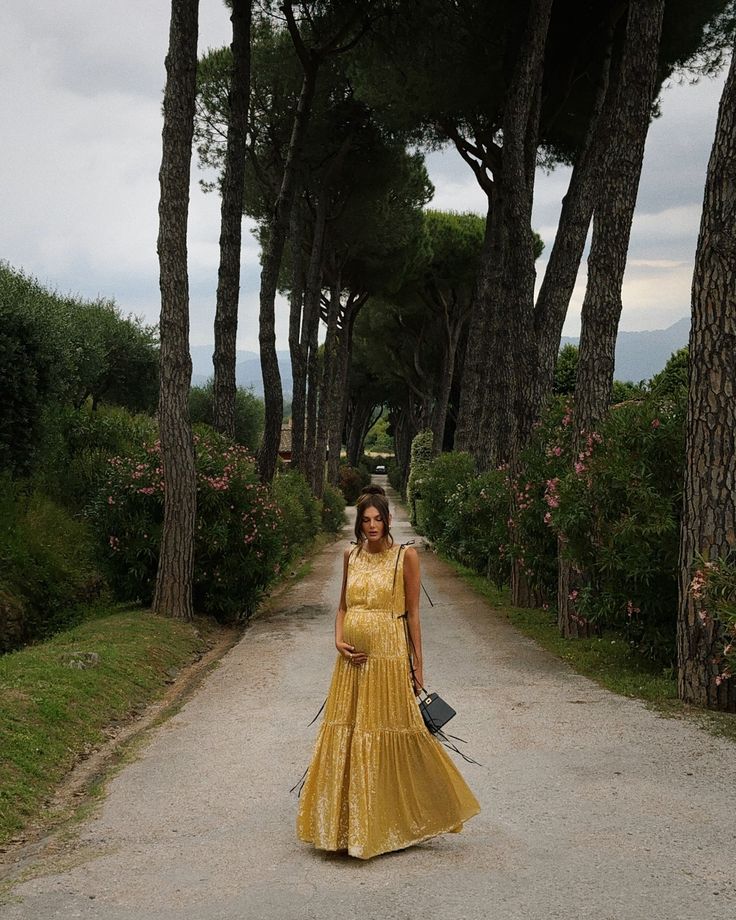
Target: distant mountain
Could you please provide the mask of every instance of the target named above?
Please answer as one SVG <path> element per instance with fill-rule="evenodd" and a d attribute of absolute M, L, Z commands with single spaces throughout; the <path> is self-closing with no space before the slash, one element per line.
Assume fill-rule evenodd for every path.
<path fill-rule="evenodd" d="M 237 350 L 236 355 L 236 381 L 238 386 L 252 389 L 258 396 L 263 396 L 263 388 L 259 355 L 255 351 Z M 213 374 L 212 358 L 213 350 L 213 345 L 200 345 L 190 347 L 193 366 L 192 383 L 196 386 L 203 385 Z M 292 380 L 290 356 L 287 351 L 277 352 L 283 390 L 285 398 L 290 398 L 293 386 Z"/>
<path fill-rule="evenodd" d="M 688 343 L 691 318 L 685 317 L 665 329 L 640 331 L 622 331 L 618 333 L 615 361 L 615 376 L 617 380 L 638 382 L 650 378 L 664 367 L 671 354 Z M 236 380 L 239 386 L 252 388 L 257 395 L 263 396 L 263 389 L 259 355 L 254 351 L 239 350 L 236 354 Z M 203 385 L 212 375 L 212 345 L 200 345 L 191 347 L 193 367 L 193 385 Z M 282 351 L 277 353 L 285 398 L 290 399 L 293 386 L 289 351 Z M 561 346 L 570 343 L 579 345 L 579 337 L 562 337 Z"/>
<path fill-rule="evenodd" d="M 619 331 L 617 339 L 615 358 L 615 378 L 621 381 L 634 381 L 647 380 L 662 369 L 673 352 L 688 344 L 690 328 L 690 317 L 684 317 L 665 329 L 640 331 Z M 562 337 L 561 346 L 570 343 L 579 345 L 579 338 Z"/>

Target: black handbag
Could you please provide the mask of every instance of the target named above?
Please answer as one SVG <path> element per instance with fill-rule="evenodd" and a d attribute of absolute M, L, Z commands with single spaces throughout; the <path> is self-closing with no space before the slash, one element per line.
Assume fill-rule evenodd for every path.
<path fill-rule="evenodd" d="M 468 762 L 480 765 L 479 762 L 468 756 L 457 748 L 450 739 L 466 743 L 463 739 L 453 735 L 446 734 L 442 727 L 456 715 L 456 711 L 437 693 L 429 693 L 421 684 L 419 688 L 426 695 L 418 700 L 420 711 L 424 722 L 429 732 L 437 737 L 444 745 L 458 754 Z M 402 615 L 404 625 L 410 669 L 413 684 L 416 684 L 412 653 L 413 646 L 408 627 L 408 618 L 406 610 Z M 400 546 L 396 562 L 392 592 L 395 592 L 396 579 L 401 551 L 408 543 Z M 424 589 L 431 606 L 434 606 L 428 593 Z"/>
<path fill-rule="evenodd" d="M 425 724 L 430 732 L 434 734 L 438 732 L 448 721 L 456 715 L 456 711 L 440 697 L 438 693 L 427 693 L 425 697 L 420 699 L 419 704 L 420 710 Z"/>

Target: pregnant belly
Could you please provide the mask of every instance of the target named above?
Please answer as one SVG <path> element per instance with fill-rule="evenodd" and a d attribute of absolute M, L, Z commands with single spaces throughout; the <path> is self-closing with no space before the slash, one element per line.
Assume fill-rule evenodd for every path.
<path fill-rule="evenodd" d="M 403 625 L 401 620 L 393 620 L 388 612 L 357 608 L 349 608 L 345 617 L 343 629 L 344 640 L 360 651 L 370 656 L 399 656 L 403 654 L 402 642 L 406 642 L 403 638 Z"/>

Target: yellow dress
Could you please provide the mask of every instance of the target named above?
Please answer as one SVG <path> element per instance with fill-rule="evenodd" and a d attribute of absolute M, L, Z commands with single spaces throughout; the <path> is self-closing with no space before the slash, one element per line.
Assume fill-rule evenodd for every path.
<path fill-rule="evenodd" d="M 426 728 L 412 688 L 404 625 L 403 553 L 397 544 L 380 553 L 353 550 L 349 558 L 346 594 L 347 610 L 344 622 L 344 640 L 368 655 L 366 663 L 356 666 L 338 654 L 319 732 L 300 798 L 297 820 L 297 837 L 326 851 L 347 850 L 351 856 L 367 859 L 381 853 L 401 849 L 441 833 L 461 831 L 463 823 L 479 812 L 481 807 L 443 746 Z"/>

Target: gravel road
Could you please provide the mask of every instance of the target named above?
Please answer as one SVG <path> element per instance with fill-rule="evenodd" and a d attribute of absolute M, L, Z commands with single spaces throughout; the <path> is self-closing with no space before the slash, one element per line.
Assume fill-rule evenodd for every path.
<path fill-rule="evenodd" d="M 325 548 L 309 575 L 275 600 L 176 715 L 154 731 L 135 759 L 113 777 L 97 810 L 79 826 L 73 841 L 39 858 L 32 877 L 18 884 L 0 911 L 3 920 L 61 920 L 67 918 L 118 920 L 421 920 L 704 920 L 736 916 L 734 801 L 736 762 L 734 744 L 708 735 L 689 722 L 664 718 L 579 676 L 499 618 L 432 553 L 420 551 L 423 580 L 436 606 L 422 611 L 426 685 L 440 690 L 458 711 L 452 731 L 469 740 L 468 750 L 483 766 L 458 763 L 483 808 L 461 834 L 441 836 L 409 849 L 362 862 L 343 855 L 321 853 L 295 839 L 296 798 L 287 792 L 308 763 L 317 726 L 306 727 L 324 698 L 334 662 L 333 617 L 339 593 L 343 542 Z M 413 536 L 404 519 L 393 530 L 403 540 Z"/>

